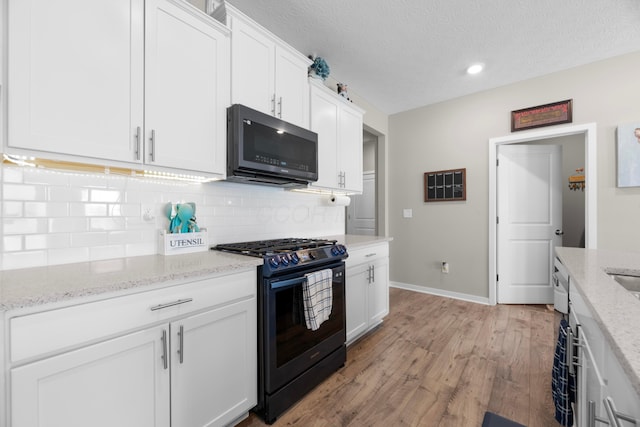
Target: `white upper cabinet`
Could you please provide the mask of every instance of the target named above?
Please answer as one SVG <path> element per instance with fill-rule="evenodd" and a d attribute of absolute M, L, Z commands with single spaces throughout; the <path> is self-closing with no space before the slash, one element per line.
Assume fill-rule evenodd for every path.
<path fill-rule="evenodd" d="M 310 185 L 314 188 L 323 189 L 344 193 L 362 193 L 363 183 L 363 162 L 362 158 L 363 140 L 363 111 L 315 80 L 310 78 L 311 130 L 318 134 L 318 181 Z"/>
<path fill-rule="evenodd" d="M 8 148 L 27 150 L 41 157 L 84 161 L 106 165 L 118 165 L 122 162 L 219 174 L 224 174 L 226 155 L 226 107 L 229 102 L 229 30 L 184 2 L 167 0 L 114 0 L 99 3 L 71 0 L 62 3 L 42 0 L 10 0 L 8 10 Z"/>
<path fill-rule="evenodd" d="M 272 34 L 233 7 L 227 4 L 227 15 L 232 33 L 232 61 L 231 97 L 233 104 L 241 104 L 305 128 L 309 128 L 309 99 L 307 73 L 311 60 L 291 48 Z"/>
<path fill-rule="evenodd" d="M 229 72 L 230 45 L 228 33 L 220 30 L 212 19 L 184 4 L 166 0 L 146 0 L 145 89 L 145 163 L 158 166 L 213 173 L 224 175 L 226 167 L 226 108 L 229 102 Z"/>
<path fill-rule="evenodd" d="M 136 126 L 142 126 L 143 120 L 144 23 L 142 19 L 144 0 L 115 0 L 97 3 L 80 0 L 70 0 L 63 3 L 40 0 L 10 0 L 8 10 L 8 146 L 48 152 L 126 161 L 134 160 Z"/>

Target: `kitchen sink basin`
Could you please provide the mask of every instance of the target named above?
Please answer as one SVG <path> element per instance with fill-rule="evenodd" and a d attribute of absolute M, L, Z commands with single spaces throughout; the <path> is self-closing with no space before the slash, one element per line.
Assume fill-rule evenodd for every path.
<path fill-rule="evenodd" d="M 627 275 L 619 274 L 613 274 L 609 273 L 610 278 L 611 277 L 634 296 L 640 300 L 640 276 Z"/>

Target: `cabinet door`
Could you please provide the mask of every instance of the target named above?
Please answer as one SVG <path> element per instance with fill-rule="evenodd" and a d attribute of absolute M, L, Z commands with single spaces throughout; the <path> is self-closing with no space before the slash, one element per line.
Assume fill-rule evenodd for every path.
<path fill-rule="evenodd" d="M 8 146 L 54 153 L 131 162 L 136 158 L 136 128 L 143 125 L 143 47 L 144 41 L 143 0 L 114 0 L 99 2 L 72 0 L 61 2 L 42 0 L 10 0 L 8 9 Z"/>
<path fill-rule="evenodd" d="M 227 425 L 257 404 L 257 302 L 252 298 L 171 323 L 171 331 L 172 408 L 171 415 L 173 426 L 191 427 Z"/>
<path fill-rule="evenodd" d="M 597 425 L 591 421 L 588 419 L 596 417 L 606 420 L 606 413 L 603 404 L 604 392 L 606 388 L 601 373 L 597 366 L 588 340 L 585 335 L 582 327 L 578 325 L 578 334 L 581 346 L 578 347 L 579 357 L 580 362 L 578 366 L 577 379 L 578 386 L 575 418 L 576 416 L 577 426 L 586 426 Z M 588 409 L 591 404 L 593 408 L 593 413 Z"/>
<path fill-rule="evenodd" d="M 308 72 L 307 62 L 302 60 L 299 55 L 295 55 L 286 49 L 276 46 L 275 51 L 275 83 L 276 105 L 276 116 L 286 121 L 305 128 L 309 128 L 309 85 L 307 76 Z"/>
<path fill-rule="evenodd" d="M 275 110 L 274 65 L 274 42 L 253 26 L 235 17 L 231 19 L 232 35 L 232 78 L 231 82 L 232 86 L 231 95 L 233 104 L 239 103 L 273 116 Z"/>
<path fill-rule="evenodd" d="M 343 181 L 343 189 L 350 192 L 356 192 L 361 193 L 363 188 L 363 133 L 362 114 L 353 110 L 347 106 L 342 106 L 339 122 L 338 136 L 339 170 L 343 172 L 344 176 Z"/>
<path fill-rule="evenodd" d="M 165 0 L 147 0 L 146 15 L 145 124 L 146 147 L 145 162 L 155 165 L 211 173 L 224 174 L 226 163 L 226 108 L 229 102 L 229 39 L 227 34 L 221 31 L 205 16 L 194 15 L 195 11 L 184 10 L 188 5 L 181 5 Z"/>
<path fill-rule="evenodd" d="M 378 261 L 372 265 L 372 279 L 369 288 L 369 317 L 370 327 L 379 324 L 389 312 L 389 292 L 388 259 Z"/>
<path fill-rule="evenodd" d="M 361 264 L 352 268 L 347 265 L 346 283 L 345 287 L 346 309 L 346 341 L 349 344 L 366 331 L 368 327 L 368 302 L 369 280 L 368 264 Z"/>
<path fill-rule="evenodd" d="M 162 327 L 155 327 L 26 365 L 11 370 L 11 426 L 16 427 L 114 427 L 169 427 L 169 372 L 163 365 Z"/>
<path fill-rule="evenodd" d="M 338 128 L 339 106 L 332 97 L 318 89 L 312 87 L 311 92 L 311 130 L 318 134 L 318 181 L 310 185 L 315 187 L 338 188 L 337 142 Z"/>

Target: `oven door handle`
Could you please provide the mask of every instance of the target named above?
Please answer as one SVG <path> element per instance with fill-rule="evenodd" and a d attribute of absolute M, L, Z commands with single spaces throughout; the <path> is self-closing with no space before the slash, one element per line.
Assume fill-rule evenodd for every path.
<path fill-rule="evenodd" d="M 300 277 L 296 278 L 285 280 L 270 283 L 270 289 L 277 289 L 287 287 L 291 287 L 300 284 L 304 283 L 306 279 L 305 277 Z"/>

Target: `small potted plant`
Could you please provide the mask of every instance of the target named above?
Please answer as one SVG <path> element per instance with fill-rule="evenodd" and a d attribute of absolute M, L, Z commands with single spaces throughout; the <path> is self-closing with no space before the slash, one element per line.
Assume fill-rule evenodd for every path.
<path fill-rule="evenodd" d="M 313 62 L 309 68 L 309 74 L 311 77 L 318 78 L 325 80 L 330 75 L 330 70 L 329 66 L 325 60 L 321 57 L 315 57 L 315 59 L 311 56 L 308 58 L 313 59 Z"/>

